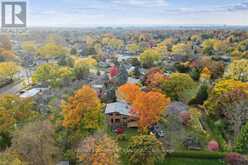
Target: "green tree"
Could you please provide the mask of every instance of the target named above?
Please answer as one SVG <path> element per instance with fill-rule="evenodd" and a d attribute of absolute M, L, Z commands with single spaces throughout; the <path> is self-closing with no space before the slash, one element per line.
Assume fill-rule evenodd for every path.
<path fill-rule="evenodd" d="M 168 80 L 162 82 L 161 85 L 162 90 L 164 91 L 166 95 L 170 97 L 174 100 L 178 101 L 182 101 L 187 102 L 189 98 L 189 96 L 196 88 L 196 84 L 188 74 L 178 73 L 173 73 Z"/>
<path fill-rule="evenodd" d="M 58 65 L 54 64 L 51 64 L 47 63 L 49 64 L 44 64 L 39 66 L 36 70 L 32 76 L 32 79 L 34 83 L 39 82 L 45 85 L 48 85 L 53 87 L 57 87 L 61 85 L 63 85 L 64 82 L 68 81 L 73 78 L 74 74 L 72 69 L 68 67 L 62 67 Z"/>
<path fill-rule="evenodd" d="M 132 165 L 155 165 L 156 161 L 158 161 L 164 159 L 166 153 L 162 145 L 156 138 L 154 135 L 139 135 L 131 138 L 128 146 L 128 150 L 129 152 L 127 153 L 128 159 Z"/>
<path fill-rule="evenodd" d="M 247 154 L 248 152 L 248 144 L 247 146 L 248 142 L 248 123 L 245 123 L 247 124 L 243 126 L 239 135 L 236 140 L 236 145 L 235 149 L 237 152 Z"/>

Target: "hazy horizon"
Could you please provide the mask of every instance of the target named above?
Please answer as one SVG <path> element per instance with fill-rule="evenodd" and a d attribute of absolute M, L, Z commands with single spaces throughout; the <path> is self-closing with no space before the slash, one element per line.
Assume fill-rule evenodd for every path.
<path fill-rule="evenodd" d="M 195 0 L 128 0 L 124 1 L 118 0 L 93 0 L 89 1 L 75 0 L 72 1 L 68 0 L 61 0 L 57 1 L 53 0 L 42 0 L 44 1 L 27 0 L 28 6 L 28 27 L 85 27 L 112 26 L 116 27 L 121 26 L 193 26 L 199 25 L 200 26 L 216 25 L 223 26 L 225 25 L 230 26 L 248 26 L 248 0 L 238 0 L 234 1 L 230 0 L 220 0 L 222 1 L 210 0 L 203 1 Z"/>

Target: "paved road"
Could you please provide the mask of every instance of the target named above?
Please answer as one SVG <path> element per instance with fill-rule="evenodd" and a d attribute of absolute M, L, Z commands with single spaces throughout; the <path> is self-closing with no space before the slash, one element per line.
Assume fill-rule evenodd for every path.
<path fill-rule="evenodd" d="M 16 82 L 15 82 L 4 87 L 0 88 L 0 94 L 16 94 L 20 91 L 25 88 L 25 84 L 27 84 L 24 82 L 27 82 L 27 75 L 25 71 L 26 70 L 22 70 L 22 71 L 18 73 L 15 77 L 20 80 Z M 31 74 L 29 74 L 28 77 L 31 77 Z"/>
<path fill-rule="evenodd" d="M 0 94 L 15 94 L 17 93 L 24 88 L 24 81 L 18 81 L 20 82 L 13 83 L 6 86 L 2 88 L 0 88 Z"/>

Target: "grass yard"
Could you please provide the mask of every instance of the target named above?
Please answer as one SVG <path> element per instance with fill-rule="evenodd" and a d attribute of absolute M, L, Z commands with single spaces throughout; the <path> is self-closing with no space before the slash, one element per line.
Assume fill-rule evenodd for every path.
<path fill-rule="evenodd" d="M 224 160 L 212 159 L 196 159 L 180 158 L 168 158 L 162 163 L 157 164 L 160 165 L 224 165 L 226 164 L 222 161 Z"/>

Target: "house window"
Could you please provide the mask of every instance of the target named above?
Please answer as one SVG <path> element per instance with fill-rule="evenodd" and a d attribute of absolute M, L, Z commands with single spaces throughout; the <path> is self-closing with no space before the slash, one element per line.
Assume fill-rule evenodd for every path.
<path fill-rule="evenodd" d="M 113 119 L 111 119 L 111 123 L 113 123 Z"/>
<path fill-rule="evenodd" d="M 120 119 L 116 119 L 115 121 L 116 123 L 120 123 Z"/>

